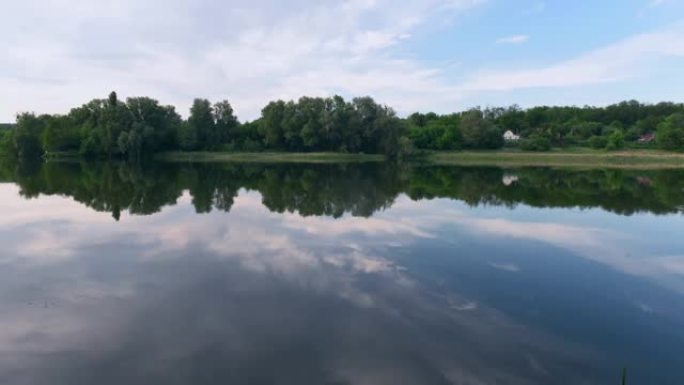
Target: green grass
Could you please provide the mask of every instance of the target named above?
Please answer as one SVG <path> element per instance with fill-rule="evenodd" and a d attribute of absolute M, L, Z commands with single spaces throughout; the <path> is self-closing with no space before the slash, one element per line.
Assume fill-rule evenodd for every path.
<path fill-rule="evenodd" d="M 627 150 L 611 152 L 584 148 L 570 148 L 566 149 L 558 149 L 547 152 L 527 152 L 518 150 L 474 151 L 448 152 L 437 152 L 426 154 L 426 160 L 430 163 L 444 165 L 480 165 L 503 166 L 540 166 L 586 168 L 684 168 L 684 154 L 654 150 Z"/>
<path fill-rule="evenodd" d="M 245 162 L 268 163 L 342 163 L 365 162 L 376 162 L 385 160 L 384 155 L 356 154 L 335 153 L 329 152 L 305 153 L 263 152 L 252 153 L 236 152 L 168 152 L 159 154 L 156 158 L 160 160 L 174 162 Z"/>
<path fill-rule="evenodd" d="M 415 159 L 430 164 L 447 165 L 521 167 L 528 166 L 539 166 L 573 168 L 622 168 L 645 169 L 670 168 L 684 168 L 684 153 L 679 153 L 656 150 L 632 149 L 613 152 L 577 147 L 573 148 L 555 149 L 548 152 L 528 152 L 516 149 L 509 149 L 482 151 L 444 151 L 428 152 Z M 302 153 L 270 152 L 168 152 L 155 155 L 158 160 L 173 162 L 243 162 L 266 163 L 344 163 L 377 162 L 386 160 L 386 156 L 369 154 L 352 154 L 328 152 Z M 76 153 L 51 153 L 48 159 L 71 159 L 80 156 Z"/>

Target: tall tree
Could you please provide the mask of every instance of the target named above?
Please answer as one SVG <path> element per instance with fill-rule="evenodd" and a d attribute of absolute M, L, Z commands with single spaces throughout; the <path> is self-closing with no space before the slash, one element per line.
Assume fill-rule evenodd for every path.
<path fill-rule="evenodd" d="M 23 113 L 17 116 L 17 123 L 13 137 L 15 150 L 18 157 L 23 158 L 39 158 L 43 153 L 41 141 L 48 117 L 44 115 L 39 117 L 32 113 Z"/>
<path fill-rule="evenodd" d="M 206 149 L 211 149 L 217 147 L 217 136 L 212 107 L 210 102 L 205 99 L 195 99 L 190 110 L 190 115 L 188 121 L 188 127 L 189 131 L 194 132 L 196 136 L 199 148 Z"/>
<path fill-rule="evenodd" d="M 501 148 L 504 143 L 501 131 L 490 119 L 485 119 L 483 112 L 478 109 L 473 109 L 462 114 L 460 123 L 461 131 L 463 137 L 464 145 L 469 148 L 477 148 L 494 149 Z"/>
<path fill-rule="evenodd" d="M 684 150 L 684 112 L 671 115 L 661 123 L 658 126 L 656 135 L 656 139 L 659 146 L 660 147 L 667 150 L 674 150 L 679 151 Z"/>
<path fill-rule="evenodd" d="M 226 100 L 214 104 L 213 108 L 213 112 L 215 123 L 216 141 L 220 144 L 224 144 L 235 140 L 239 134 L 238 130 L 239 128 L 239 122 L 230 103 Z"/>

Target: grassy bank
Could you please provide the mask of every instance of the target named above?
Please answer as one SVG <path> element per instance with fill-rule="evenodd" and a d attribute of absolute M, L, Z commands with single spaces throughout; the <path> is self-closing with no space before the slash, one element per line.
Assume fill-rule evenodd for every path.
<path fill-rule="evenodd" d="M 426 156 L 428 162 L 441 165 L 480 165 L 503 166 L 539 166 L 589 168 L 684 168 L 684 154 L 654 150 L 628 150 L 612 152 L 580 148 L 578 149 L 566 149 L 540 153 L 514 150 L 481 151 L 437 152 L 431 153 Z"/>
<path fill-rule="evenodd" d="M 582 148 L 572 148 L 545 152 L 528 152 L 512 149 L 484 151 L 467 151 L 429 152 L 414 160 L 437 165 L 490 166 L 513 167 L 538 166 L 577 168 L 622 168 L 645 169 L 668 168 L 684 168 L 684 153 L 677 153 L 655 150 L 628 150 L 612 152 Z M 377 162 L 386 160 L 386 156 L 370 154 L 353 154 L 326 152 L 308 153 L 264 152 L 249 153 L 238 152 L 166 152 L 154 156 L 159 160 L 171 162 L 243 162 L 266 163 L 344 163 Z M 80 156 L 75 153 L 52 153 L 45 158 L 53 160 L 72 160 Z"/>
<path fill-rule="evenodd" d="M 262 152 L 254 153 L 230 152 L 169 152 L 159 154 L 156 158 L 160 160 L 174 162 L 247 162 L 270 163 L 341 163 L 364 162 L 375 162 L 385 160 L 385 157 L 381 155 L 336 153 L 329 152 L 307 153 Z"/>

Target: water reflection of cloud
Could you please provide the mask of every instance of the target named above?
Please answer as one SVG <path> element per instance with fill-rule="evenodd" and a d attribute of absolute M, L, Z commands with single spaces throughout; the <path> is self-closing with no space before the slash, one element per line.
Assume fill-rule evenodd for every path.
<path fill-rule="evenodd" d="M 653 252 L 639 247 L 635 236 L 610 227 L 600 227 L 584 224 L 570 224 L 561 222 L 525 220 L 481 216 L 471 211 L 454 208 L 455 204 L 447 200 L 436 200 L 417 203 L 409 201 L 406 197 L 401 197 L 389 215 L 413 219 L 413 224 L 423 231 L 434 233 L 438 229 L 457 227 L 458 231 L 466 231 L 475 236 L 494 236 L 542 242 L 570 251 L 576 255 L 628 274 L 661 279 L 665 276 L 684 276 L 684 256 L 654 256 Z M 681 282 L 675 285 L 684 290 Z M 535 219 L 532 214 L 529 219 Z M 503 215 L 511 212 L 502 212 Z"/>
<path fill-rule="evenodd" d="M 461 221 L 469 227 L 478 231 L 496 235 L 544 242 L 570 251 L 585 258 L 611 267 L 622 272 L 634 275 L 660 278 L 665 275 L 684 276 L 684 257 L 674 256 L 652 256 L 648 251 L 641 255 L 638 250 L 629 250 L 628 236 L 611 230 L 584 226 L 580 227 L 555 223 L 548 223 L 513 221 L 502 219 L 488 219 L 468 218 Z"/>
<path fill-rule="evenodd" d="M 58 306 L 43 309 L 24 308 L 20 303 L 2 297 L 0 320 L 0 377 L 38 384 L 49 378 L 52 383 L 141 383 L 141 377 L 167 382 L 183 377 L 185 368 L 204 370 L 218 378 L 231 378 L 237 383 L 271 374 L 295 383 L 347 383 L 370 384 L 419 383 L 528 384 L 549 382 L 541 367 L 570 380 L 579 380 L 572 365 L 595 365 L 593 352 L 516 323 L 504 314 L 457 293 L 428 288 L 410 277 L 411 272 L 393 262 L 390 254 L 379 254 L 377 245 L 403 245 L 415 238 L 428 239 L 438 227 L 454 222 L 453 214 L 435 222 L 439 215 L 417 217 L 414 223 L 390 211 L 365 228 L 363 219 L 339 221 L 272 214 L 257 203 L 258 195 L 242 192 L 230 214 L 195 215 L 185 206 L 172 207 L 152 217 L 122 217 L 122 224 L 68 210 L 54 215 L 52 222 L 35 215 L 32 222 L 39 232 L 61 235 L 59 242 L 54 238 L 39 239 L 40 247 L 22 248 L 37 232 L 15 231 L 6 251 L 30 262 L 61 255 L 68 256 L 50 264 L 5 260 L 3 293 L 30 293 L 30 297 L 50 296 Z M 287 368 L 307 367 L 307 375 Z M 236 371 L 247 377 L 228 377 Z M 65 204 L 59 198 L 50 204 Z"/>
<path fill-rule="evenodd" d="M 510 263 L 493 263 L 493 262 L 489 264 L 489 265 L 494 268 L 500 270 L 513 273 L 516 273 L 521 271 L 521 269 L 518 265 Z"/>

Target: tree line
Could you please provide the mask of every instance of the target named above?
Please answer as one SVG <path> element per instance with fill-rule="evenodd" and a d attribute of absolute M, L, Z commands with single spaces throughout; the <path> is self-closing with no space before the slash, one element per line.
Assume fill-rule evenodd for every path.
<path fill-rule="evenodd" d="M 492 167 L 466 167 L 428 166 L 395 162 L 383 162 L 340 164 L 284 164 L 190 163 L 74 162 L 18 162 L 0 159 L 0 182 L 14 182 L 19 186 L 21 195 L 28 198 L 44 195 L 68 196 L 97 211 L 108 212 L 117 220 L 124 211 L 137 216 L 158 213 L 163 207 L 175 205 L 186 191 L 196 212 L 230 211 L 239 192 L 244 189 L 258 192 L 265 207 L 272 212 L 290 212 L 305 216 L 328 216 L 337 218 L 346 215 L 368 217 L 379 211 L 390 208 L 402 193 L 416 201 L 437 198 L 458 200 L 472 206 L 489 205 L 512 207 L 522 204 L 534 207 L 573 208 L 599 208 L 623 215 L 645 212 L 660 214 L 682 213 L 684 205 L 684 170 L 593 170 L 589 171 L 540 168 L 526 168 L 513 171 Z"/>
<path fill-rule="evenodd" d="M 89 158 L 121 158 L 138 159 L 143 156 L 163 151 L 181 150 L 186 151 L 259 151 L 269 150 L 286 151 L 330 151 L 383 154 L 393 157 L 410 150 L 410 141 L 404 135 L 403 123 L 391 108 L 379 104 L 369 97 L 357 98 L 346 102 L 342 97 L 322 98 L 303 97 L 297 101 L 278 101 L 269 103 L 263 110 L 260 118 L 251 122 L 239 123 L 228 100 L 213 103 L 205 99 L 195 99 L 187 120 L 182 119 L 172 106 L 161 105 L 158 101 L 147 97 L 131 97 L 122 102 L 113 91 L 107 99 L 96 99 L 71 110 L 67 115 L 37 115 L 33 113 L 18 114 L 15 126 L 1 131 L 0 152 L 22 158 L 35 157 L 52 153 L 76 153 Z"/>
<path fill-rule="evenodd" d="M 523 109 L 516 105 L 505 108 L 474 109 L 466 112 L 445 115 L 416 113 L 408 116 L 409 136 L 416 147 L 422 149 L 454 150 L 473 148 L 499 148 L 503 146 L 518 146 L 525 150 L 541 151 L 556 147 L 576 146 L 610 150 L 616 150 L 637 145 L 675 151 L 684 151 L 684 104 L 665 102 L 654 104 L 646 104 L 631 100 L 603 107 L 545 106 Z M 522 137 L 520 141 L 506 143 L 496 136 L 508 130 Z"/>
<path fill-rule="evenodd" d="M 250 122 L 239 122 L 229 101 L 213 103 L 205 99 L 195 99 L 187 119 L 183 119 L 172 106 L 161 105 L 157 100 L 146 97 L 131 97 L 122 102 L 114 91 L 107 99 L 95 99 L 62 115 L 18 114 L 15 125 L 0 125 L 0 153 L 25 158 L 57 153 L 75 153 L 92 158 L 121 158 L 136 159 L 162 151 L 281 151 L 304 152 L 323 151 L 382 154 L 395 158 L 409 156 L 419 150 L 497 149 L 507 146 L 518 146 L 526 150 L 544 151 L 553 147 L 584 146 L 614 150 L 646 143 L 641 145 L 676 151 L 684 150 L 684 104 L 666 103 L 650 104 L 628 101 L 605 107 L 536 107 L 524 110 L 517 106 L 502 108 L 476 108 L 454 114 L 415 113 L 404 119 L 398 117 L 390 107 L 379 104 L 369 97 L 360 97 L 347 101 L 339 96 L 324 98 L 303 97 L 296 101 L 273 101 L 263 108 L 260 118 Z M 502 136 L 507 129 L 520 136 L 523 140 L 507 143 Z"/>

